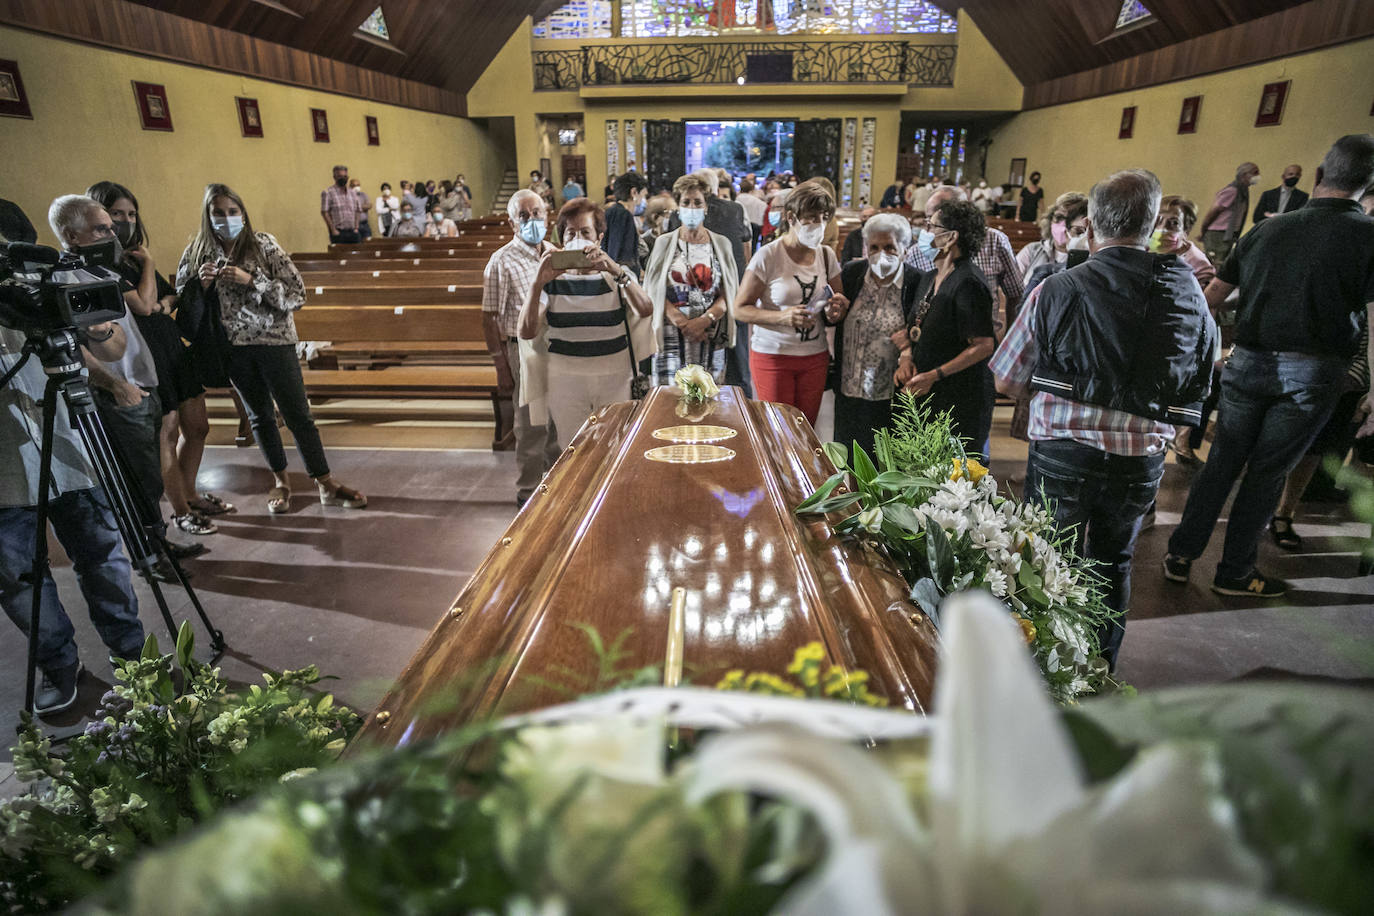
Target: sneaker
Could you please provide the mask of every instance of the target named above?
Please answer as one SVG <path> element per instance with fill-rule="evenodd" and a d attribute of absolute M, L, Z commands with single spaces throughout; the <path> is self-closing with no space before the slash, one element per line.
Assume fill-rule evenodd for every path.
<path fill-rule="evenodd" d="M 170 562 L 163 558 L 158 558 L 157 562 L 151 567 L 151 574 L 153 578 L 163 583 L 173 585 L 179 585 L 180 581 L 177 576 L 175 571 Z M 189 572 L 183 571 L 189 581 L 191 576 Z"/>
<path fill-rule="evenodd" d="M 51 673 L 44 670 L 39 688 L 36 692 L 33 709 L 34 714 L 41 716 L 51 715 L 65 710 L 71 707 L 77 699 L 79 678 L 85 666 L 79 661 Z"/>
<path fill-rule="evenodd" d="M 1219 595 L 1246 597 L 1273 598 L 1282 596 L 1286 593 L 1288 586 L 1284 580 L 1268 578 L 1256 570 L 1246 576 L 1233 580 L 1215 578 L 1211 590 Z"/>
<path fill-rule="evenodd" d="M 1189 575 L 1193 560 L 1167 553 L 1163 561 L 1163 573 L 1165 578 L 1171 581 L 1186 583 L 1189 579 Z"/>
<path fill-rule="evenodd" d="M 216 525 L 199 512 L 192 510 L 184 514 L 172 516 L 172 521 L 179 530 L 186 534 L 196 536 L 202 536 L 214 533 L 218 530 Z"/>

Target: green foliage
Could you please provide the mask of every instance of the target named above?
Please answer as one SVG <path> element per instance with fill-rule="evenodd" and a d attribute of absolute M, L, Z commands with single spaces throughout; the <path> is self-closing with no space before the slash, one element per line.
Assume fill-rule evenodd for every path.
<path fill-rule="evenodd" d="M 922 474 L 933 468 L 943 468 L 966 456 L 961 439 L 954 434 L 952 418 L 948 412 L 932 414 L 929 407 L 919 402 L 910 392 L 903 391 L 898 394 L 892 413 L 891 428 L 876 431 L 875 448 L 880 466 L 913 474 Z"/>
<path fill-rule="evenodd" d="M 300 913 L 362 914 L 561 913 L 719 914 L 768 911 L 825 853 L 813 821 L 793 807 L 727 792 L 696 806 L 685 803 L 679 785 L 656 764 L 658 778 L 625 779 L 597 768 L 598 755 L 629 757 L 648 740 L 648 755 L 663 755 L 662 732 L 618 746 L 625 736 L 609 730 L 588 735 L 580 748 L 570 732 L 536 729 L 513 733 L 475 727 L 438 739 L 349 760 L 309 777 L 280 785 L 247 810 L 231 812 L 185 842 L 146 857 L 102 894 L 100 912 L 212 912 L 220 916 L 293 916 Z"/>
<path fill-rule="evenodd" d="M 1092 725 L 1092 731 L 1071 728 L 1089 770 L 1096 778 L 1111 775 L 1133 752 L 1168 740 L 1204 741 L 1217 749 L 1226 795 L 1236 804 L 1245 841 L 1271 869 L 1275 892 L 1322 912 L 1365 914 L 1374 898 L 1374 775 L 1367 764 L 1374 741 L 1374 703 L 1368 690 L 1293 683 L 1251 683 L 1158 691 L 1128 699 L 1114 697 L 1080 704 L 1073 716 Z"/>
<path fill-rule="evenodd" d="M 155 637 L 150 635 L 140 658 L 116 665 L 116 686 L 103 697 L 94 721 L 58 754 L 27 716 L 13 752 L 17 779 L 32 784 L 29 792 L 0 805 L 0 899 L 7 912 L 46 912 L 78 899 L 143 849 L 162 844 L 225 807 L 290 774 L 309 771 L 335 758 L 358 727 L 358 716 L 309 688 L 321 678 L 314 667 L 264 676 L 265 686 L 252 686 L 246 696 L 230 693 L 218 670 L 193 660 L 194 641 L 190 625 L 182 624 L 173 655 L 160 655 Z M 179 693 L 171 665 L 174 661 L 183 686 Z"/>
<path fill-rule="evenodd" d="M 659 667 L 650 665 L 639 668 L 628 667 L 623 663 L 632 653 L 624 647 L 633 633 L 633 627 L 624 628 L 608 645 L 594 625 L 586 623 L 570 623 L 565 625 L 577 630 L 583 635 L 595 660 L 595 670 L 589 674 L 561 664 L 551 666 L 546 675 L 531 675 L 524 679 L 530 683 L 551 689 L 566 696 L 571 700 L 583 696 L 636 687 L 662 685 L 662 673 Z"/>

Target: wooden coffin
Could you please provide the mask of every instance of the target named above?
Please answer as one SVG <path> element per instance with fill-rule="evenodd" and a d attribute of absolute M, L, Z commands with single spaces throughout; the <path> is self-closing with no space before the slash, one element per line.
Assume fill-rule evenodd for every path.
<path fill-rule="evenodd" d="M 363 743 L 400 744 L 439 733 L 468 721 L 568 702 L 578 681 L 568 671 L 593 676 L 599 662 L 579 624 L 590 625 L 608 644 L 628 628 L 621 668 L 664 664 L 672 589 L 685 588 L 684 680 L 710 687 L 730 668 L 784 675 L 796 649 L 812 641 L 822 642 L 830 663 L 867 670 L 872 691 L 887 697 L 892 707 L 924 712 L 930 705 L 938 641 L 932 624 L 907 597 L 907 587 L 885 556 L 859 543 L 834 537 L 824 518 L 799 518 L 791 510 L 834 471 L 808 422 L 791 406 L 747 400 L 737 388 L 724 388 L 717 400 L 690 408 L 673 388 L 657 388 L 643 401 L 614 404 L 589 419 L 420 648 L 364 727 Z M 654 460 L 683 457 L 691 452 L 693 464 Z M 715 441 L 679 444 L 695 437 Z"/>

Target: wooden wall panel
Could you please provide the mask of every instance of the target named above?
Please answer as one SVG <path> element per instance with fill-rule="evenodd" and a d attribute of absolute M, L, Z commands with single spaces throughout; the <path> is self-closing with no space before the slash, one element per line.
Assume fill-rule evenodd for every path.
<path fill-rule="evenodd" d="M 394 105 L 458 116 L 466 116 L 465 94 L 335 60 L 122 0 L 0 0 L 0 23 L 136 53 Z M 378 48 L 380 54 L 395 53 Z"/>
<path fill-rule="evenodd" d="M 1303 5 L 1090 70 L 1025 86 L 1023 109 L 1040 108 L 1175 81 L 1301 53 L 1374 35 L 1374 3 L 1369 0 L 1313 0 Z M 1374 61 L 1363 76 L 1364 87 L 1374 86 Z M 1349 74 L 1359 84 L 1360 74 Z"/>

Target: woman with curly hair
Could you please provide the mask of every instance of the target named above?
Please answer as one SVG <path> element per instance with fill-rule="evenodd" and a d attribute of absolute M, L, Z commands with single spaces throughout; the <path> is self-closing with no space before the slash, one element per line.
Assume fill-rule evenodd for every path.
<path fill-rule="evenodd" d="M 983 242 L 987 230 L 982 213 L 968 201 L 951 200 L 943 204 L 927 223 L 934 235 L 932 243 L 939 251 L 934 279 L 908 329 L 909 346 L 900 353 L 896 379 L 905 389 L 923 400 L 933 412 L 949 411 L 956 436 L 970 441 L 977 436 L 987 409 L 983 382 L 984 368 L 995 347 L 991 297 L 985 277 L 973 259 Z"/>

